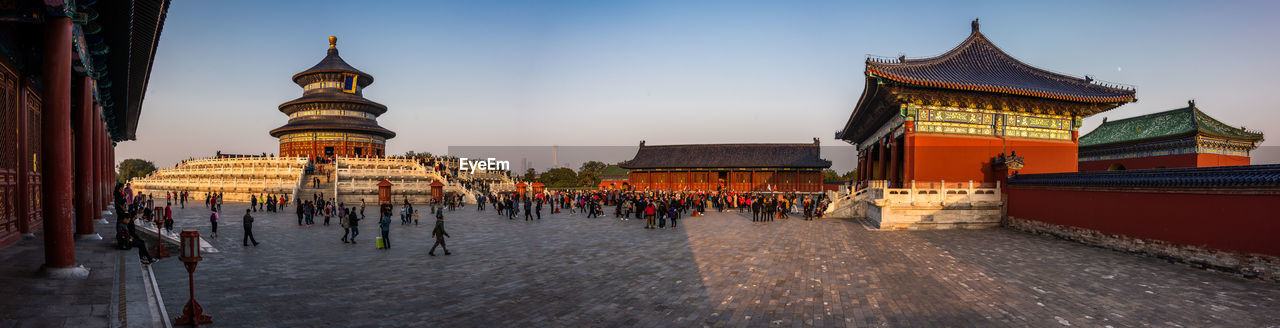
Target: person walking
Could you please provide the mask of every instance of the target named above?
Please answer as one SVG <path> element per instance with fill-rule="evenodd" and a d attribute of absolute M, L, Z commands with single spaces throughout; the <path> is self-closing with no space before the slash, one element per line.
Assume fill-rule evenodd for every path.
<path fill-rule="evenodd" d="M 531 200 L 527 197 L 525 197 L 523 202 L 524 208 L 524 217 L 525 221 L 530 221 L 532 218 L 532 204 Z"/>
<path fill-rule="evenodd" d="M 415 227 L 419 226 L 419 215 L 418 211 L 415 210 L 411 204 L 408 208 L 408 213 L 412 216 L 412 220 Z"/>
<path fill-rule="evenodd" d="M 354 214 L 354 208 L 353 206 L 352 211 L 348 212 L 343 207 L 343 212 L 347 212 L 339 216 L 339 222 L 344 231 L 344 233 L 341 239 L 343 243 L 351 243 L 347 240 L 351 230 L 350 227 L 350 215 Z"/>
<path fill-rule="evenodd" d="M 298 226 L 302 226 L 304 222 L 305 210 L 303 205 L 301 204 L 296 204 L 295 209 L 298 221 Z"/>
<path fill-rule="evenodd" d="M 651 203 L 646 205 L 644 210 L 644 214 L 646 222 L 645 229 L 655 229 L 655 215 L 656 207 Z"/>
<path fill-rule="evenodd" d="M 351 232 L 350 243 L 354 244 L 358 242 L 356 242 L 356 236 L 359 234 L 358 223 L 363 217 L 362 213 L 359 217 L 353 212 L 349 217 L 349 224 Z"/>
<path fill-rule="evenodd" d="M 679 215 L 678 211 L 676 207 L 672 206 L 669 210 L 668 216 L 671 222 L 671 224 L 670 228 L 672 229 L 676 229 L 678 224 Z"/>
<path fill-rule="evenodd" d="M 251 211 L 250 209 L 246 209 L 246 213 L 243 218 L 243 227 L 244 233 L 242 242 L 244 246 L 249 246 L 248 242 L 252 241 L 254 246 L 257 246 L 259 244 L 254 237 L 252 230 L 252 223 L 254 222 L 254 218 L 250 215 Z"/>
<path fill-rule="evenodd" d="M 334 213 L 333 203 L 331 202 L 326 202 L 324 206 L 324 226 L 328 226 L 330 223 L 330 219 L 331 217 Z"/>
<path fill-rule="evenodd" d="M 442 212 L 436 212 L 436 223 L 431 236 L 436 239 L 432 247 L 429 251 L 429 256 L 435 256 L 434 251 L 437 246 L 441 247 L 444 251 L 446 255 L 451 255 L 445 244 L 445 238 L 451 236 L 445 231 L 444 224 L 444 218 Z"/>
<path fill-rule="evenodd" d="M 173 223 L 171 207 L 171 203 L 166 203 L 164 211 L 164 227 L 168 232 L 173 233 Z M 157 232 L 159 232 L 159 226 L 157 226 Z"/>
<path fill-rule="evenodd" d="M 506 209 L 507 215 L 509 220 L 514 220 L 515 214 L 514 207 L 515 209 L 515 201 L 511 198 L 510 197 L 505 200 L 504 208 Z"/>
<path fill-rule="evenodd" d="M 390 249 L 389 232 L 391 221 L 391 214 L 390 205 L 384 205 L 387 207 L 383 211 L 379 222 L 383 244 L 382 249 Z"/>
<path fill-rule="evenodd" d="M 210 220 L 212 232 L 210 237 L 217 239 L 217 231 L 218 226 L 219 216 L 218 212 L 211 210 Z"/>
<path fill-rule="evenodd" d="M 752 216 L 752 222 L 758 222 L 760 217 L 761 207 L 760 202 L 758 198 L 751 198 L 749 201 L 749 206 L 751 210 Z"/>

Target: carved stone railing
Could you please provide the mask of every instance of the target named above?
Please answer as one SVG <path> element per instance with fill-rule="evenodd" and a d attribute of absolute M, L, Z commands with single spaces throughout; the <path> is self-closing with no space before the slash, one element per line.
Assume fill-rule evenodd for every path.
<path fill-rule="evenodd" d="M 872 181 L 871 187 L 864 189 L 868 200 L 876 201 L 882 199 L 892 203 L 905 204 L 946 204 L 967 203 L 971 204 L 986 203 L 997 204 L 1001 202 L 1001 186 L 999 182 L 991 184 L 976 183 L 972 181 L 956 183 L 949 183 L 945 181 L 935 182 L 910 182 L 906 188 L 884 188 L 888 183 L 877 183 L 882 181 Z"/>

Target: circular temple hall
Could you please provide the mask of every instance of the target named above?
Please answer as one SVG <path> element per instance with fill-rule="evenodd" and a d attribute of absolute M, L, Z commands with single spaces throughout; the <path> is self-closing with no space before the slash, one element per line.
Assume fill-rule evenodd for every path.
<path fill-rule="evenodd" d="M 336 45 L 336 37 L 329 36 L 330 46 L 325 57 L 316 65 L 293 76 L 292 80 L 304 89 L 302 97 L 280 104 L 279 110 L 290 117 L 288 123 L 271 131 L 270 135 L 279 139 L 280 155 L 288 157 L 345 157 L 384 156 L 386 140 L 395 137 L 395 133 L 378 125 L 376 118 L 387 111 L 386 106 L 362 97 L 362 90 L 373 83 L 373 77 L 347 64 L 339 55 Z"/>

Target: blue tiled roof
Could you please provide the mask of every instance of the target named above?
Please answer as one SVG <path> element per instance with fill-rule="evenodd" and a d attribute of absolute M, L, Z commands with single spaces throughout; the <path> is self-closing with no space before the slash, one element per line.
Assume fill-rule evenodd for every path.
<path fill-rule="evenodd" d="M 1273 188 L 1280 187 L 1280 165 L 1246 165 L 1244 166 L 1132 170 L 1037 174 L 1021 174 L 1009 178 L 1008 183 L 1011 186 L 1105 187 L 1174 188 Z"/>

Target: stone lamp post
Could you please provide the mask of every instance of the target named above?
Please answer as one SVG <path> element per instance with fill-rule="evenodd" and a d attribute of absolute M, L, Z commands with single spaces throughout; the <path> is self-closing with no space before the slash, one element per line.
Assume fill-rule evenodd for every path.
<path fill-rule="evenodd" d="M 197 264 L 202 260 L 200 253 L 200 239 L 198 231 L 189 229 L 181 231 L 181 253 L 179 258 L 184 264 L 189 275 L 189 286 L 190 298 L 183 310 L 182 315 L 175 320 L 175 325 L 189 325 L 193 327 L 197 327 L 201 324 L 212 324 L 211 316 L 204 314 L 202 308 L 194 298 L 194 283 L 193 274 Z"/>

